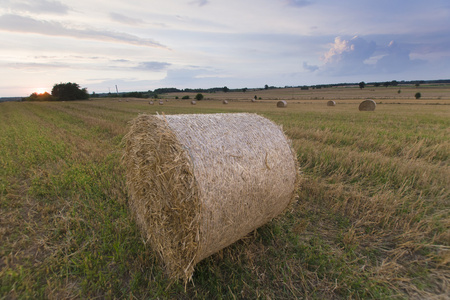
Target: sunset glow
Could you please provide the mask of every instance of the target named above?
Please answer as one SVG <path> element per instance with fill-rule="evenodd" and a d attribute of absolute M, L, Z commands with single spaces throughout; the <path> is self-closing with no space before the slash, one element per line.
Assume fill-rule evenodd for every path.
<path fill-rule="evenodd" d="M 36 88 L 35 91 L 37 94 L 44 94 L 45 92 L 49 92 L 44 88 Z"/>

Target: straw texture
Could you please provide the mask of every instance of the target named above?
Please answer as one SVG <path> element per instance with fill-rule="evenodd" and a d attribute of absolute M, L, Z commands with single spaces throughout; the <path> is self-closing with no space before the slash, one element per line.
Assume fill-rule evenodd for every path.
<path fill-rule="evenodd" d="M 327 106 L 335 106 L 336 104 L 336 102 L 332 100 L 331 100 L 327 102 Z"/>
<path fill-rule="evenodd" d="M 130 131 L 124 138 L 125 146 L 124 162 L 127 172 L 127 184 L 130 196 L 130 208 L 145 238 L 153 249 L 159 253 L 166 271 L 171 278 L 181 278 L 187 281 L 192 277 L 195 264 L 238 240 L 283 212 L 295 200 L 299 179 L 298 167 L 295 153 L 280 127 L 269 120 L 255 114 L 210 114 L 208 115 L 177 115 L 159 116 L 141 115 L 131 122 Z"/>
<path fill-rule="evenodd" d="M 280 108 L 287 107 L 287 102 L 283 100 L 277 102 L 277 107 L 282 107 Z"/>
<path fill-rule="evenodd" d="M 376 103 L 375 101 L 370 99 L 367 99 L 360 103 L 359 107 L 359 111 L 374 111 L 376 107 Z"/>

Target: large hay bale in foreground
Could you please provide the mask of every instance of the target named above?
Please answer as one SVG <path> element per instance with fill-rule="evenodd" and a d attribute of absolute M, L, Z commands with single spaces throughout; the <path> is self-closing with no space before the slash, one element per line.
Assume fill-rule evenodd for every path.
<path fill-rule="evenodd" d="M 283 100 L 277 102 L 277 107 L 281 107 L 282 108 L 287 107 L 287 102 Z"/>
<path fill-rule="evenodd" d="M 281 128 L 269 120 L 257 114 L 239 114 L 173 115 L 141 115 L 132 121 L 129 133 L 124 138 L 126 146 L 124 157 L 128 190 L 130 195 L 129 205 L 143 234 L 145 239 L 161 258 L 169 277 L 174 278 L 190 279 L 198 262 L 240 239 L 284 211 L 295 198 L 299 176 L 296 155 Z"/>
<path fill-rule="evenodd" d="M 360 103 L 359 107 L 359 111 L 374 111 L 376 107 L 376 103 L 375 101 L 370 99 L 367 99 Z"/>
<path fill-rule="evenodd" d="M 335 106 L 336 104 L 336 102 L 332 100 L 331 100 L 327 102 L 327 106 Z"/>

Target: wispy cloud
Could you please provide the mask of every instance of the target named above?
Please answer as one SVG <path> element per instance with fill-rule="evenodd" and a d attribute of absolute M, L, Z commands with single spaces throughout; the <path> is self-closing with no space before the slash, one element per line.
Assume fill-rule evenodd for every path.
<path fill-rule="evenodd" d="M 112 12 L 109 15 L 112 20 L 123 24 L 130 25 L 141 25 L 146 23 L 146 22 L 140 19 L 134 18 L 129 17 L 124 15 Z"/>
<path fill-rule="evenodd" d="M 7 67 L 11 69 L 16 69 L 28 72 L 38 73 L 39 72 L 45 72 L 49 70 L 50 69 L 63 69 L 69 67 L 69 65 L 67 64 L 55 63 L 33 63 L 27 62 L 29 63 L 14 63 L 6 64 L 6 68 Z"/>
<path fill-rule="evenodd" d="M 210 1 L 208 0 L 194 0 L 196 1 L 191 1 L 190 4 L 197 5 L 201 7 L 202 6 L 204 6 L 210 3 Z"/>
<path fill-rule="evenodd" d="M 3 8 L 7 8 L 13 11 L 19 11 L 35 13 L 57 14 L 61 14 L 63 15 L 67 14 L 70 9 L 67 5 L 58 1 L 36 0 L 0 0 L 0 4 Z"/>
<path fill-rule="evenodd" d="M 286 0 L 286 3 L 289 5 L 299 7 L 303 7 L 308 6 L 312 4 L 312 1 L 302 0 Z"/>
<path fill-rule="evenodd" d="M 60 36 L 81 39 L 87 39 L 112 42 L 131 44 L 141 46 L 155 47 L 162 48 L 167 48 L 167 47 L 157 42 L 150 39 L 144 39 L 130 34 L 118 32 L 105 31 L 90 29 L 76 29 L 70 28 L 58 22 L 53 22 L 38 20 L 28 17 L 10 14 L 0 16 L 0 30 L 12 32 L 31 33 L 40 34 L 50 36 Z"/>

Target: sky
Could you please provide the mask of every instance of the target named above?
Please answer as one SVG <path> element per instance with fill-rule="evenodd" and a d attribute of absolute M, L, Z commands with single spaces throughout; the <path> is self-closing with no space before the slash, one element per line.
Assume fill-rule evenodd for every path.
<path fill-rule="evenodd" d="M 92 93 L 114 92 L 117 85 L 119 92 L 144 91 L 167 87 L 186 88 L 209 88 L 213 87 L 244 88 L 260 88 L 266 85 L 279 87 L 354 82 L 450 79 L 450 0 L 444 0 L 241 0 L 76 0 L 0 0 L 0 97 L 27 96 L 34 92 L 50 92 L 54 84 L 74 82 Z"/>

